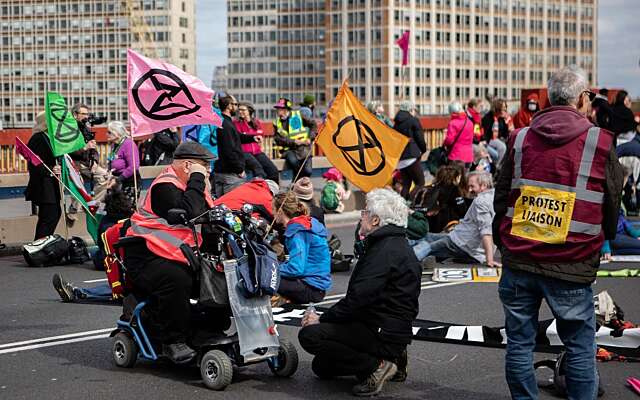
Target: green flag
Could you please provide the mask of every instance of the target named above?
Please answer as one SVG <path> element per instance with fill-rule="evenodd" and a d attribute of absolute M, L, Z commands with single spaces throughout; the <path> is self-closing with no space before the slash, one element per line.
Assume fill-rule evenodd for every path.
<path fill-rule="evenodd" d="M 101 216 L 92 214 L 89 207 L 89 203 L 92 199 L 85 189 L 80 174 L 75 168 L 71 160 L 70 156 L 65 156 L 61 165 L 62 173 L 62 181 L 73 197 L 80 202 L 85 211 L 87 231 L 97 245 L 98 229 L 101 218 Z"/>
<path fill-rule="evenodd" d="M 85 146 L 84 138 L 78 127 L 77 122 L 69 110 L 64 99 L 59 93 L 53 92 L 47 92 L 45 102 L 45 110 L 48 133 L 55 158 L 81 149 Z"/>

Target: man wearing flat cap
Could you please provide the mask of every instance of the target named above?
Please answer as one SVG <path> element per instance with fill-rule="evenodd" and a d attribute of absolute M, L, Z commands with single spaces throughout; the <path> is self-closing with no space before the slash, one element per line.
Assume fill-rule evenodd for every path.
<path fill-rule="evenodd" d="M 162 353 L 177 363 L 189 361 L 197 354 L 186 344 L 190 323 L 190 297 L 192 286 L 192 277 L 189 264 L 181 249 L 182 245 L 195 246 L 191 230 L 184 226 L 170 225 L 167 220 L 169 210 L 174 208 L 185 209 L 188 219 L 194 218 L 213 206 L 208 179 L 210 162 L 214 157 L 205 147 L 195 142 L 186 142 L 179 145 L 174 152 L 174 161 L 156 177 L 147 193 L 142 206 L 131 218 L 131 226 L 127 232 L 127 236 L 141 237 L 145 241 L 127 249 L 125 261 L 128 267 L 128 273 L 135 292 L 153 300 L 146 308 L 151 335 L 156 342 L 163 343 Z M 202 243 L 199 236 L 198 244 Z"/>

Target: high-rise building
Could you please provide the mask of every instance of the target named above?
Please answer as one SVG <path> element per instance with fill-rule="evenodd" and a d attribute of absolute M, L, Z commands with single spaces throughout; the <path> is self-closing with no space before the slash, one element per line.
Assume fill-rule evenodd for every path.
<path fill-rule="evenodd" d="M 305 94 L 312 94 L 320 104 L 326 102 L 325 79 L 325 0 L 227 0 L 228 28 L 228 66 L 227 71 L 229 92 L 241 100 L 253 102 L 259 119 L 268 119 L 274 116 L 273 107 L 279 97 L 287 97 L 295 103 L 300 102 Z"/>
<path fill-rule="evenodd" d="M 44 98 L 47 91 L 59 91 L 67 100 L 67 104 L 86 103 L 94 113 L 107 116 L 111 120 L 127 121 L 126 70 L 126 49 L 133 48 L 146 55 L 163 59 L 191 73 L 195 73 L 195 0 L 0 0 L 0 100 L 0 119 L 4 128 L 32 126 L 36 114 L 44 108 Z"/>
<path fill-rule="evenodd" d="M 470 98 L 494 94 L 507 99 L 519 99 L 521 88 L 544 87 L 551 73 L 564 65 L 577 64 L 585 69 L 592 84 L 597 83 L 597 16 L 598 0 L 327 0 L 316 6 L 325 23 L 323 33 L 325 58 L 324 63 L 325 85 L 308 91 L 314 92 L 324 90 L 326 98 L 333 98 L 344 78 L 349 78 L 351 89 L 362 101 L 381 100 L 391 114 L 401 100 L 411 100 L 424 115 L 446 113 L 447 105 L 454 100 L 466 101 Z M 273 39 L 267 43 L 276 46 L 279 38 L 287 35 L 277 23 L 289 15 L 289 10 L 304 6 L 305 1 L 283 0 L 276 2 L 265 0 L 230 1 L 229 30 L 271 32 Z M 233 41 L 229 39 L 229 65 L 236 63 L 249 72 L 265 60 L 243 57 L 240 49 L 250 52 L 261 40 L 252 41 L 248 37 Z M 230 92 L 240 87 L 242 78 L 255 86 L 247 89 L 247 95 L 263 90 L 259 80 L 253 81 L 254 74 L 238 70 L 229 72 Z M 409 64 L 401 67 L 402 54 L 395 42 L 406 30 L 410 31 Z M 305 73 L 288 71 L 287 75 L 275 67 L 270 72 L 271 81 L 287 76 L 290 80 L 304 77 Z M 270 85 L 268 92 L 277 95 L 288 91 L 277 85 Z M 304 29 L 309 25 L 302 23 L 300 37 L 307 37 Z M 267 14 L 270 22 L 260 26 L 260 22 Z M 271 3 L 280 4 L 268 9 Z"/>
<path fill-rule="evenodd" d="M 216 92 L 227 92 L 227 65 L 222 66 L 216 66 L 214 69 L 212 81 L 211 86 Z"/>

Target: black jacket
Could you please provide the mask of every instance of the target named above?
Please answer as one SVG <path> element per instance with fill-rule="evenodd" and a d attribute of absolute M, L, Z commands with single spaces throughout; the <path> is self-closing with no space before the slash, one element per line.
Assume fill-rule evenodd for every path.
<path fill-rule="evenodd" d="M 60 185 L 58 181 L 43 165 L 34 166 L 30 163 L 28 164 L 29 180 L 28 184 L 24 193 L 26 201 L 31 201 L 37 204 L 52 204 L 59 203 L 60 199 Z M 51 170 L 56 164 L 56 160 L 53 154 L 49 139 L 45 132 L 39 132 L 32 135 L 27 145 Z"/>
<path fill-rule="evenodd" d="M 611 110 L 610 130 L 617 135 L 631 131 L 636 131 L 637 123 L 634 118 L 635 117 L 631 109 L 630 109 L 623 104 L 614 105 Z"/>
<path fill-rule="evenodd" d="M 409 142 L 405 148 L 401 156 L 401 160 L 421 157 L 421 155 L 427 151 L 422 127 L 418 118 L 415 117 L 406 111 L 399 111 L 394 118 L 394 125 L 393 129 L 401 133 L 409 138 Z"/>
<path fill-rule="evenodd" d="M 172 163 L 173 159 L 173 154 L 179 143 L 179 137 L 177 132 L 173 132 L 169 129 L 165 129 L 165 130 L 155 133 L 149 144 L 149 146 L 144 158 L 145 165 L 168 165 Z"/>
<path fill-rule="evenodd" d="M 591 258 L 586 260 L 579 260 L 569 263 L 539 263 L 532 260 L 525 254 L 514 254 L 502 246 L 500 236 L 500 224 L 507 212 L 514 166 L 513 157 L 512 140 L 509 140 L 508 148 L 502 163 L 495 187 L 494 204 L 495 215 L 492 228 L 494 241 L 501 251 L 504 266 L 558 279 L 580 283 L 590 283 L 595 280 L 600 258 L 600 251 L 595 252 Z M 622 193 L 623 174 L 615 150 L 614 142 L 605 164 L 605 183 L 604 202 L 602 206 L 602 213 L 603 217 L 602 228 L 606 240 L 613 240 L 616 235 L 618 216 Z M 534 116 L 529 134 L 543 134 L 550 137 L 549 132 L 555 133 L 555 140 L 586 130 L 592 125 L 574 110 L 564 106 L 546 108 Z M 556 115 L 553 119 L 547 118 L 550 114 Z M 545 118 L 550 123 L 545 123 Z"/>
<path fill-rule="evenodd" d="M 418 313 L 419 305 L 418 300 L 421 289 L 421 267 L 406 238 L 406 229 L 391 225 L 386 225 L 367 236 L 365 240 L 365 251 L 363 256 L 359 258 L 349 282 L 346 296 L 322 315 L 319 321 L 337 323 L 358 321 L 370 327 L 379 333 L 384 340 L 402 343 L 410 343 L 412 335 L 412 323 Z"/>
<path fill-rule="evenodd" d="M 493 137 L 493 132 L 492 130 L 494 122 L 494 114 L 490 111 L 485 114 L 481 121 L 481 124 L 484 134 L 483 138 L 487 143 L 491 141 Z M 499 132 L 498 137 L 500 138 L 507 139 L 509 135 L 509 129 L 507 123 L 503 117 L 499 117 L 498 120 L 499 128 Z"/>
<path fill-rule="evenodd" d="M 214 167 L 214 171 L 219 173 L 234 174 L 241 174 L 245 168 L 245 161 L 243 152 L 241 147 L 241 143 L 251 143 L 255 142 L 253 136 L 249 135 L 242 135 L 238 133 L 231 117 L 223 114 L 222 128 L 217 130 L 218 150 L 218 159 L 215 160 Z"/>

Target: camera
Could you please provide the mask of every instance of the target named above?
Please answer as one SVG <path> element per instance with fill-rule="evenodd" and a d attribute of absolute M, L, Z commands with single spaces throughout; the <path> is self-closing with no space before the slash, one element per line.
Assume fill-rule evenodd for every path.
<path fill-rule="evenodd" d="M 95 133 L 91 129 L 92 126 L 103 124 L 107 121 L 107 117 L 103 116 L 98 116 L 92 113 L 91 113 L 86 120 L 78 123 L 79 128 L 84 138 L 85 142 L 88 142 L 95 139 Z"/>
<path fill-rule="evenodd" d="M 93 126 L 103 124 L 107 121 L 107 117 L 105 116 L 99 116 L 92 113 L 90 113 L 86 121 L 90 126 Z"/>

